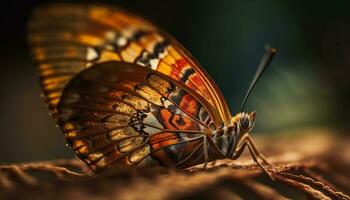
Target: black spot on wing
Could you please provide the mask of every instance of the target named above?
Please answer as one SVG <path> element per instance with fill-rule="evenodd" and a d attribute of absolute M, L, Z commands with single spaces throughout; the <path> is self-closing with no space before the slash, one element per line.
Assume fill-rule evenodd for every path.
<path fill-rule="evenodd" d="M 141 30 L 136 30 L 129 38 L 125 38 L 126 40 L 125 44 L 118 44 L 118 42 L 117 41 L 124 37 L 119 33 L 121 32 L 116 33 L 116 38 L 112 41 L 107 42 L 104 46 L 111 46 L 114 51 L 119 53 L 125 49 L 132 43 L 138 41 L 143 37 L 151 33 Z M 102 46 L 101 48 L 103 48 Z"/>
<path fill-rule="evenodd" d="M 195 73 L 195 70 L 192 68 L 187 68 L 182 75 L 181 78 L 182 81 L 185 82 L 188 80 L 191 75 Z"/>
<path fill-rule="evenodd" d="M 169 44 L 170 43 L 166 40 L 163 41 L 158 43 L 154 46 L 153 51 L 154 52 L 150 53 L 145 50 L 143 50 L 140 54 L 135 60 L 134 62 L 137 64 L 147 67 L 152 67 L 151 64 L 151 60 L 155 59 L 159 59 L 160 56 L 163 52 L 164 54 L 165 49 Z"/>
<path fill-rule="evenodd" d="M 165 40 L 161 42 L 156 44 L 154 47 L 153 54 L 151 55 L 151 59 L 155 59 L 159 57 L 159 55 L 165 51 L 165 49 L 169 44 L 170 43 L 166 40 Z"/>

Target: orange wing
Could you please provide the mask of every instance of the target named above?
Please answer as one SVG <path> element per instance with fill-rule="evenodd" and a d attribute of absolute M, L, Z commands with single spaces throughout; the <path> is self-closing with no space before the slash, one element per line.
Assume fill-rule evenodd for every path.
<path fill-rule="evenodd" d="M 203 98 L 186 85 L 156 71 L 134 64 L 114 61 L 97 64 L 75 76 L 68 84 L 63 93 L 58 108 L 59 122 L 68 143 L 75 151 L 78 157 L 88 164 L 95 172 L 110 166 L 120 165 L 127 166 L 140 166 L 161 165 L 169 167 L 178 167 L 182 168 L 203 162 L 203 137 L 212 137 L 211 132 L 217 128 L 215 124 L 222 124 L 222 120 L 217 110 Z M 212 156 L 212 160 L 218 156 Z M 214 152 L 213 148 L 208 149 Z"/>
<path fill-rule="evenodd" d="M 134 63 L 156 70 L 178 81 L 183 83 L 203 97 L 214 107 L 219 111 L 221 118 L 225 121 L 230 120 L 230 112 L 221 92 L 209 76 L 183 47 L 170 36 L 147 21 L 126 11 L 111 6 L 68 4 L 57 4 L 38 8 L 33 14 L 29 26 L 29 42 L 32 47 L 33 55 L 38 67 L 44 96 L 52 114 L 57 115 L 57 105 L 60 100 L 62 90 L 72 77 L 82 70 L 94 64 L 113 60 Z"/>

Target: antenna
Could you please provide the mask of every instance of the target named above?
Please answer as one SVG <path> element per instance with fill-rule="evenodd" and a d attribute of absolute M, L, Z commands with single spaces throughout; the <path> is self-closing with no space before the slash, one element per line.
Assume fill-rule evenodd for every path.
<path fill-rule="evenodd" d="M 245 104 L 250 94 L 256 83 L 260 78 L 263 73 L 267 68 L 270 64 L 277 50 L 275 48 L 271 48 L 271 46 L 269 45 L 265 45 L 265 49 L 266 49 L 265 53 L 258 67 L 254 77 L 252 81 L 248 90 L 247 91 L 241 106 L 241 112 L 243 112 Z"/>

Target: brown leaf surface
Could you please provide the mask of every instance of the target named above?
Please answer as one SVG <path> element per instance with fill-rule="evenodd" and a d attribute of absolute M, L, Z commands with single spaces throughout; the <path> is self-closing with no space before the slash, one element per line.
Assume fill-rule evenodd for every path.
<path fill-rule="evenodd" d="M 331 131 L 310 129 L 301 131 L 258 137 L 254 134 L 259 148 L 276 167 L 270 170 L 273 174 L 275 182 L 268 178 L 253 162 L 247 153 L 236 161 L 226 160 L 220 160 L 210 164 L 208 170 L 202 170 L 201 166 L 196 166 L 184 171 L 180 170 L 160 168 L 114 169 L 98 175 L 92 174 L 83 163 L 76 159 L 39 162 L 5 165 L 0 165 L 0 199 L 127 199 L 170 199 L 174 200 L 183 199 L 302 199 L 350 199 L 348 195 L 350 190 L 350 137 L 345 134 L 341 135 Z"/>

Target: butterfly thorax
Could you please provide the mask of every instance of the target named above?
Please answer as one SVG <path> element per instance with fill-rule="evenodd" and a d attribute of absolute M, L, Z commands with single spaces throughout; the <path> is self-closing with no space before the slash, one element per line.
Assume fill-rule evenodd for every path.
<path fill-rule="evenodd" d="M 239 143 L 242 136 L 246 133 L 250 133 L 252 130 L 254 126 L 255 120 L 255 113 L 254 111 L 249 113 L 245 112 L 241 112 L 234 116 L 229 124 L 225 124 L 221 127 L 214 131 L 214 140 L 217 145 L 221 151 L 222 154 L 227 158 L 231 158 L 235 155 L 235 151 Z"/>

